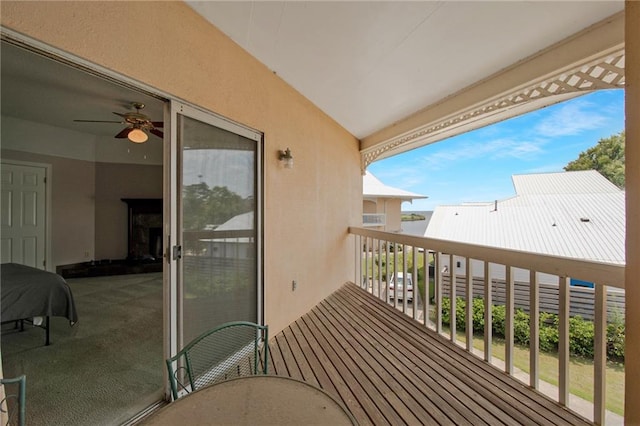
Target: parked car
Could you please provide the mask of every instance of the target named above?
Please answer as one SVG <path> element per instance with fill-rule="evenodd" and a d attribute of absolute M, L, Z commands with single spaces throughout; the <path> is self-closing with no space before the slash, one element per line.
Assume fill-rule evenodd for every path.
<path fill-rule="evenodd" d="M 389 285 L 389 295 L 391 299 L 395 299 L 397 291 L 397 299 L 402 300 L 405 294 L 404 285 L 407 284 L 406 293 L 407 301 L 413 301 L 413 287 L 412 274 L 408 273 L 405 278 L 403 272 L 399 272 L 396 274 L 394 273 L 391 278 Z"/>

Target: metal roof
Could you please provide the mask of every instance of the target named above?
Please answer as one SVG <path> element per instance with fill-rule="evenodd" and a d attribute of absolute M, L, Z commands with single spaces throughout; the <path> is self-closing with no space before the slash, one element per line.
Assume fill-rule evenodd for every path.
<path fill-rule="evenodd" d="M 562 194 L 560 193 L 572 194 L 615 193 L 620 191 L 613 183 L 606 179 L 595 170 L 585 170 L 587 171 L 564 172 L 533 174 L 514 175 L 512 178 L 517 195 L 532 194 Z"/>
<path fill-rule="evenodd" d="M 611 184 L 597 172 L 566 172 L 549 174 L 513 176 L 517 193 L 514 197 L 492 203 L 449 206 L 437 206 L 425 233 L 428 237 L 550 255 L 619 264 L 625 264 L 625 192 Z"/>
<path fill-rule="evenodd" d="M 428 198 L 427 196 L 414 193 L 385 185 L 368 171 L 363 176 L 363 196 L 366 198 L 397 198 L 405 200 L 421 199 Z"/>

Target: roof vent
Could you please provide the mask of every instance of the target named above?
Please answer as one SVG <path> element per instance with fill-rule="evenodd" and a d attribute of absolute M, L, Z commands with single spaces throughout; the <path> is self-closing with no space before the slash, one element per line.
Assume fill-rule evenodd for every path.
<path fill-rule="evenodd" d="M 581 216 L 580 221 L 584 223 L 589 222 L 590 222 L 590 219 L 586 217 L 582 217 Z"/>

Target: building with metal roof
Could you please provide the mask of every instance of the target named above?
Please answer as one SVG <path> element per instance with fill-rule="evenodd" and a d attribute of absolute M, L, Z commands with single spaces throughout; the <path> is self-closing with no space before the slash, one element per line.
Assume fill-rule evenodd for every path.
<path fill-rule="evenodd" d="M 493 202 L 440 206 L 436 208 L 425 232 L 426 237 L 462 242 L 542 254 L 617 264 L 625 264 L 625 191 L 618 188 L 595 170 L 556 173 L 513 175 L 513 181 L 516 195 L 510 198 Z"/>
<path fill-rule="evenodd" d="M 423 199 L 428 197 L 424 195 L 414 193 L 386 185 L 368 171 L 363 175 L 363 225 L 368 226 L 375 227 L 381 230 L 393 232 L 401 232 L 401 211 L 402 202 L 406 201 L 410 202 L 415 199 Z"/>

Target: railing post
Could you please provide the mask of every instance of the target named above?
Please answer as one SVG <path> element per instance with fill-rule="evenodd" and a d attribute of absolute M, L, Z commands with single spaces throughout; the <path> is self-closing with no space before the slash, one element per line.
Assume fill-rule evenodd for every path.
<path fill-rule="evenodd" d="M 490 274 L 491 270 L 490 263 L 485 261 L 484 264 L 484 334 L 484 360 L 491 363 L 492 355 L 492 280 Z"/>
<path fill-rule="evenodd" d="M 402 294 L 403 298 L 402 307 L 402 313 L 406 313 L 408 307 L 407 294 L 408 290 L 407 289 L 407 247 L 404 243 L 402 246 L 403 270 L 403 289 Z M 396 283 L 396 289 L 397 287 L 397 281 Z"/>
<path fill-rule="evenodd" d="M 396 310 L 398 307 L 398 297 L 397 291 L 398 293 L 397 285 L 398 259 L 397 250 L 398 252 L 398 247 L 394 241 L 393 246 L 394 265 L 393 272 L 394 294 L 394 298 L 393 305 Z"/>
<path fill-rule="evenodd" d="M 505 372 L 513 376 L 513 371 L 514 331 L 514 276 L 513 269 L 510 265 L 506 265 L 506 286 L 505 295 L 506 299 L 505 304 Z"/>
<path fill-rule="evenodd" d="M 569 400 L 569 310 L 570 304 L 569 281 L 570 277 L 560 277 L 559 290 L 559 371 L 559 403 L 567 407 Z"/>
<path fill-rule="evenodd" d="M 449 294 L 450 300 L 450 340 L 455 343 L 456 337 L 457 332 L 456 327 L 457 314 L 456 309 L 456 291 L 457 279 L 456 275 L 454 259 L 454 255 L 450 253 L 449 258 L 449 268 L 450 290 Z"/>
<path fill-rule="evenodd" d="M 473 268 L 471 259 L 467 257 L 465 266 L 466 272 L 466 312 L 465 310 L 466 318 L 466 349 L 469 353 L 473 351 Z"/>
<path fill-rule="evenodd" d="M 539 287 L 536 270 L 530 270 L 530 281 L 529 313 L 530 323 L 529 327 L 530 333 L 530 358 L 529 362 L 530 368 L 530 386 L 537 390 L 539 386 L 539 304 Z"/>
<path fill-rule="evenodd" d="M 363 280 L 359 283 L 361 288 L 365 288 L 365 282 L 369 281 L 368 280 L 368 271 L 369 249 L 369 237 L 365 237 L 364 248 L 364 265 Z"/>
<path fill-rule="evenodd" d="M 378 257 L 378 272 L 377 277 L 378 275 L 377 284 L 377 292 L 378 296 L 376 297 L 380 298 L 381 293 L 382 273 L 382 240 L 378 239 L 378 251 L 377 249 Z M 386 263 L 386 258 L 385 261 Z M 373 287 L 372 290 L 373 292 Z"/>
<path fill-rule="evenodd" d="M 418 302 L 420 298 L 419 286 L 418 267 L 418 260 L 417 251 L 415 246 L 413 246 L 412 251 L 412 264 L 413 262 L 412 275 L 413 279 L 412 286 L 412 303 L 413 319 L 416 320 L 418 319 L 417 314 Z"/>
<path fill-rule="evenodd" d="M 371 245 L 371 280 L 366 284 L 368 284 L 367 291 L 369 291 L 369 285 L 371 289 L 371 292 L 373 292 L 373 283 L 375 278 L 376 250 L 375 251 L 376 243 L 376 239 L 372 238 Z"/>
<path fill-rule="evenodd" d="M 425 275 L 424 273 L 425 281 L 425 288 L 423 302 L 423 309 L 424 325 L 428 327 L 430 304 L 429 296 L 430 294 L 430 272 L 429 255 L 429 251 L 424 247 L 423 257 L 424 255 Z"/>
<path fill-rule="evenodd" d="M 360 266 L 360 262 L 359 257 L 361 257 L 361 252 L 358 248 L 362 237 L 358 235 L 354 235 L 355 244 L 354 245 L 354 262 L 355 266 L 354 275 L 354 283 L 358 283 L 358 277 L 362 274 L 358 272 L 358 267 Z"/>
<path fill-rule="evenodd" d="M 595 286 L 595 315 L 594 324 L 595 328 L 594 351 L 594 424 L 601 425 L 605 423 L 606 399 L 606 360 L 607 306 L 607 287 L 596 283 Z"/>
<path fill-rule="evenodd" d="M 435 329 L 436 333 L 441 334 L 442 330 L 442 272 L 440 266 L 441 252 L 436 252 L 435 255 L 435 268 L 434 268 L 436 276 L 434 286 L 435 284 L 435 308 L 436 312 L 435 325 Z"/>
<path fill-rule="evenodd" d="M 385 302 L 388 304 L 390 301 L 389 292 L 390 278 L 391 280 L 390 273 L 390 250 L 389 241 L 385 239 L 386 250 L 386 254 L 385 273 L 386 277 L 385 286 Z"/>

